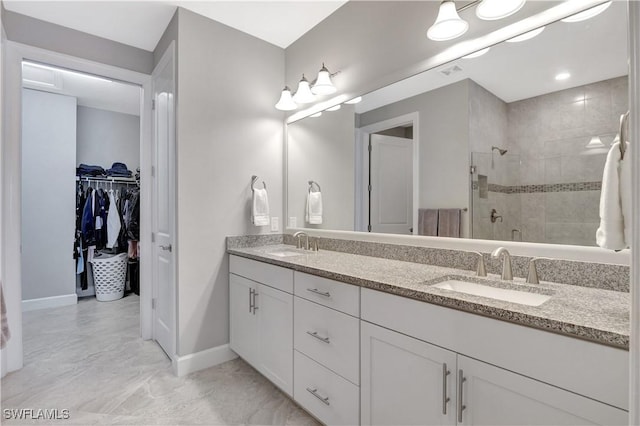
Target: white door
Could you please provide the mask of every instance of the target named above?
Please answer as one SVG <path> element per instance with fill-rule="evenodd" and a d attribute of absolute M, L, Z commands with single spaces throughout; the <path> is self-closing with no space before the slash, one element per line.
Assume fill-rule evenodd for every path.
<path fill-rule="evenodd" d="M 401 234 L 412 234 L 413 218 L 413 140 L 404 138 L 372 134 L 370 142 L 370 232 Z"/>
<path fill-rule="evenodd" d="M 624 411 L 610 406 L 508 371 L 494 366 L 458 355 L 458 380 L 463 376 L 462 391 L 459 395 L 463 400 L 457 402 L 465 407 L 461 414 L 461 425 L 628 425 L 628 413 Z"/>
<path fill-rule="evenodd" d="M 455 388 L 456 354 L 413 338 L 361 321 L 361 416 L 363 425 L 455 425 L 455 406 L 456 398 Z"/>
<path fill-rule="evenodd" d="M 172 360 L 176 352 L 176 321 L 175 260 L 174 233 L 175 209 L 175 112 L 174 98 L 175 90 L 174 53 L 172 45 L 165 53 L 152 75 L 153 115 L 153 167 L 152 171 L 153 181 L 153 217 L 152 221 L 153 237 L 153 337 Z"/>
<path fill-rule="evenodd" d="M 39 299 L 63 296 L 73 299 L 76 294 L 76 270 L 73 256 L 75 220 L 76 117 L 77 98 L 23 88 L 22 120 L 22 300 Z"/>
<path fill-rule="evenodd" d="M 258 347 L 258 317 L 254 308 L 254 304 L 256 299 L 255 294 L 257 283 L 234 274 L 230 274 L 229 284 L 230 306 L 230 348 L 251 365 L 258 368 L 258 360 L 259 356 Z"/>
<path fill-rule="evenodd" d="M 289 395 L 293 396 L 293 295 L 264 285 L 259 284 L 254 299 L 254 311 L 257 310 L 259 326 L 259 371 Z"/>

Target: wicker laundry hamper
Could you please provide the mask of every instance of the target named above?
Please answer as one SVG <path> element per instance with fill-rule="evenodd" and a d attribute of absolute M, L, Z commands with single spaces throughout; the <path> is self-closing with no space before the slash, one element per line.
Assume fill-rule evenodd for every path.
<path fill-rule="evenodd" d="M 93 272 L 96 299 L 99 301 L 112 301 L 122 298 L 124 294 L 126 280 L 127 260 L 127 253 L 110 256 L 104 255 L 95 258 L 91 261 Z"/>

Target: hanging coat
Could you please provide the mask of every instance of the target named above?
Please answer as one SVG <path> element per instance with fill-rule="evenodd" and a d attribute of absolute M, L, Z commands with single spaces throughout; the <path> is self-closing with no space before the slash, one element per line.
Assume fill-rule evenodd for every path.
<path fill-rule="evenodd" d="M 93 189 L 88 187 L 87 191 L 87 195 L 83 211 L 82 218 L 81 229 L 85 247 L 95 246 L 96 242 L 95 233 L 95 222 L 93 210 Z"/>

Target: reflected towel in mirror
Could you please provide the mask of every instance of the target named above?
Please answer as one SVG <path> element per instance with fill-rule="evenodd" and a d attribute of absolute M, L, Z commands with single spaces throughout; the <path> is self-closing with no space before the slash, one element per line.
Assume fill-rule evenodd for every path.
<path fill-rule="evenodd" d="M 418 209 L 418 235 L 429 236 L 438 236 L 438 209 Z"/>
<path fill-rule="evenodd" d="M 461 220 L 461 209 L 439 209 L 438 214 L 438 236 L 443 237 L 460 238 Z"/>
<path fill-rule="evenodd" d="M 305 221 L 310 224 L 323 224 L 323 210 L 322 193 L 319 191 L 313 191 L 309 190 L 307 195 L 307 199 L 305 215 Z"/>

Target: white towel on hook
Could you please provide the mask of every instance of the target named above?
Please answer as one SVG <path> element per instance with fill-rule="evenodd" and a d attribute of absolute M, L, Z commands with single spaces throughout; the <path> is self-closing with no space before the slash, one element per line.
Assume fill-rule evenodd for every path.
<path fill-rule="evenodd" d="M 307 195 L 307 199 L 305 217 L 305 221 L 310 224 L 323 224 L 323 210 L 322 193 L 319 191 L 313 191 L 309 190 Z"/>
<path fill-rule="evenodd" d="M 621 159 L 620 144 L 619 140 L 612 145 L 607 157 L 604 169 L 599 209 L 600 217 L 600 225 L 596 233 L 596 239 L 597 245 L 603 248 L 614 250 L 621 250 L 629 247 L 631 243 L 631 166 L 629 162 L 629 144 L 625 142 L 627 147 L 624 159 Z"/>
<path fill-rule="evenodd" d="M 253 189 L 252 209 L 251 218 L 253 225 L 258 226 L 265 226 L 269 225 L 270 221 L 270 214 L 269 207 L 268 196 L 266 188 L 262 189 Z"/>

